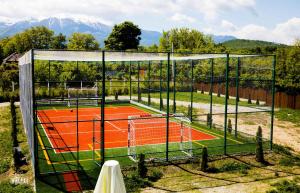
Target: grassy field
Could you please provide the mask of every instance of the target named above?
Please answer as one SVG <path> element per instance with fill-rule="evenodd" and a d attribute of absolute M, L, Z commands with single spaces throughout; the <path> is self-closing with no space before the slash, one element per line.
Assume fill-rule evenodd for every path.
<path fill-rule="evenodd" d="M 28 145 L 27 141 L 26 136 L 23 129 L 21 116 L 19 108 L 17 106 L 17 129 L 18 127 L 17 136 L 18 142 L 20 149 L 21 147 L 22 152 L 28 161 L 28 164 L 22 165 L 19 169 L 23 179 L 25 179 L 29 183 L 26 185 L 13 185 L 8 181 L 16 175 L 21 175 L 15 173 L 14 169 L 13 160 L 13 149 L 11 127 L 11 118 L 10 111 L 9 107 L 0 107 L 0 158 L 1 156 L 0 163 L 0 192 L 17 192 L 15 193 L 22 192 L 33 192 L 31 185 L 33 178 L 31 167 L 30 157 Z"/>
<path fill-rule="evenodd" d="M 275 117 L 279 119 L 279 120 L 291 122 L 295 124 L 296 124 L 296 126 L 300 127 L 300 110 L 290 109 L 279 109 L 277 112 L 276 110 Z"/>
<path fill-rule="evenodd" d="M 210 95 L 208 94 L 203 94 L 199 92 L 194 92 L 193 95 L 193 102 L 196 102 L 209 104 L 210 102 Z M 191 101 L 191 93 L 189 92 L 176 92 L 175 98 L 176 96 L 176 101 Z M 225 104 L 225 100 L 224 96 L 218 97 L 214 95 L 213 96 L 212 98 L 213 104 L 219 104 L 223 105 Z M 250 104 L 249 105 L 247 101 L 239 101 L 238 105 L 239 104 L 241 106 L 256 106 L 256 104 L 255 103 Z M 228 99 L 228 104 L 231 105 L 235 105 L 236 101 L 235 99 L 230 99 L 232 98 Z M 159 98 L 161 94 L 157 93 L 151 93 L 151 97 L 154 98 Z M 166 92 L 162 93 L 162 98 L 166 99 L 167 97 Z M 170 92 L 170 99 L 173 100 L 174 96 L 172 92 Z M 143 98 L 144 97 L 146 97 L 149 95 L 146 93 L 142 93 Z M 137 94 L 134 95 L 137 96 Z"/>

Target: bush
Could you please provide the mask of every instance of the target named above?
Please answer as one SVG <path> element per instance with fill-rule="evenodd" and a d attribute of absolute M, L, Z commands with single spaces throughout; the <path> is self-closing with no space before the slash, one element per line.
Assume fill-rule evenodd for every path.
<path fill-rule="evenodd" d="M 148 104 L 150 107 L 151 103 L 151 96 L 152 95 L 148 94 Z"/>
<path fill-rule="evenodd" d="M 1 174 L 9 170 L 10 168 L 10 159 L 8 158 L 1 158 L 0 167 L 0 174 Z"/>
<path fill-rule="evenodd" d="M 163 175 L 164 174 L 160 171 L 156 169 L 154 170 L 153 170 L 148 178 L 150 181 L 155 182 L 159 180 Z"/>
<path fill-rule="evenodd" d="M 124 177 L 125 187 L 126 185 L 126 190 L 130 191 L 131 192 L 139 192 L 137 191 L 141 188 L 144 188 L 148 186 L 151 186 L 151 184 L 147 179 L 141 178 L 140 178 L 138 174 L 134 173 L 132 174 L 131 175 L 127 177 L 127 176 Z"/>
<path fill-rule="evenodd" d="M 116 100 L 118 100 L 118 92 L 116 92 L 114 93 L 115 99 Z"/>
<path fill-rule="evenodd" d="M 200 170 L 204 172 L 207 171 L 208 167 L 208 154 L 207 147 L 203 147 L 202 151 L 202 155 L 201 164 Z"/>
<path fill-rule="evenodd" d="M 33 193 L 33 191 L 30 186 L 26 185 L 22 185 L 12 184 L 8 182 L 3 182 L 1 183 L 0 184 L 0 192 L 3 193 Z"/>
<path fill-rule="evenodd" d="M 290 181 L 284 180 L 284 181 L 277 183 L 273 184 L 272 186 L 276 187 L 275 188 L 274 190 L 268 191 L 266 192 L 269 193 L 299 193 L 300 191 L 300 186 L 294 181 Z"/>
<path fill-rule="evenodd" d="M 221 172 L 229 172 L 238 171 L 242 173 L 247 173 L 247 170 L 251 169 L 249 168 L 251 167 L 247 165 L 242 163 L 232 162 L 228 162 L 230 163 L 226 163 L 219 168 L 218 171 Z"/>
<path fill-rule="evenodd" d="M 262 129 L 259 125 L 256 135 L 256 160 L 261 163 L 264 163 L 265 162 L 264 157 L 263 149 L 262 134 Z"/>
<path fill-rule="evenodd" d="M 248 104 L 252 104 L 251 99 L 251 95 L 249 93 L 248 100 Z"/>
<path fill-rule="evenodd" d="M 231 119 L 228 119 L 228 124 L 227 129 L 230 134 L 232 133 L 232 126 Z"/>
<path fill-rule="evenodd" d="M 140 154 L 138 164 L 138 173 L 139 177 L 144 178 L 148 177 L 147 176 L 148 169 L 147 168 L 145 164 L 145 156 L 144 154 Z"/>
<path fill-rule="evenodd" d="M 129 90 L 126 86 L 123 91 L 124 95 L 128 95 L 129 94 Z"/>

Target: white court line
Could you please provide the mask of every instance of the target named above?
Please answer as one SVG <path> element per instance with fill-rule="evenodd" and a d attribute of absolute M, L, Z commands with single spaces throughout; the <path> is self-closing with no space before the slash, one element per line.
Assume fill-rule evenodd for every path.
<path fill-rule="evenodd" d="M 117 129 L 118 130 L 124 132 L 125 132 L 124 129 L 122 129 L 109 121 L 104 121 L 106 122 Z M 96 115 L 97 118 L 101 119 L 102 118 L 98 116 L 100 115 Z M 106 131 L 106 130 L 105 129 L 105 131 Z"/>
<path fill-rule="evenodd" d="M 122 129 L 109 121 L 106 121 L 107 123 L 119 130 L 123 132 L 126 132 L 124 131 L 126 130 Z"/>
<path fill-rule="evenodd" d="M 50 144 L 53 149 L 56 155 L 56 152 L 57 154 L 56 150 L 53 145 L 50 138 L 49 137 L 45 129 L 43 124 L 39 124 L 41 125 L 43 129 L 45 134 L 46 134 L 47 137 L 49 142 L 50 142 Z M 40 120 L 39 115 L 37 115 L 37 117 L 40 123 L 42 123 Z"/>

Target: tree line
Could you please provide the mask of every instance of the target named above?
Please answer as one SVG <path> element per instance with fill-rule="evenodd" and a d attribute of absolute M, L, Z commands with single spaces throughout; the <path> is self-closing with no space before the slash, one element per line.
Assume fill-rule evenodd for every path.
<path fill-rule="evenodd" d="M 114 26 L 112 31 L 105 41 L 103 46 L 99 43 L 93 35 L 89 34 L 76 32 L 67 37 L 60 33 L 55 35 L 54 31 L 42 26 L 33 27 L 28 29 L 13 36 L 0 40 L 0 62 L 5 57 L 15 52 L 19 53 L 23 53 L 33 48 L 38 49 L 58 49 L 81 50 L 98 50 L 102 49 L 113 50 L 131 50 L 157 52 L 164 52 L 168 51 L 198 53 L 225 53 L 262 54 L 277 54 L 276 75 L 276 85 L 278 89 L 292 93 L 300 93 L 300 40 L 297 40 L 293 46 L 286 46 L 278 45 L 278 47 L 274 46 L 270 49 L 262 48 L 260 43 L 257 47 L 241 48 L 233 49 L 225 44 L 216 44 L 210 35 L 206 35 L 199 31 L 194 29 L 184 28 L 176 28 L 164 31 L 158 45 L 144 46 L 140 46 L 141 34 L 141 29 L 132 22 L 126 21 Z M 18 68 L 17 64 L 8 64 L 6 65 L 0 65 L 0 87 L 2 91 L 11 87 L 11 81 L 18 82 Z M 198 66 L 195 70 L 196 74 L 209 75 L 209 65 L 208 61 L 204 61 L 204 65 Z M 178 71 L 178 78 L 189 75 L 182 71 Z M 256 64 L 263 68 L 264 61 L 257 61 Z M 221 74 L 225 70 L 221 68 L 219 70 Z M 66 66 L 62 68 L 68 68 L 68 64 Z M 196 77 L 196 79 L 201 79 L 201 77 Z M 61 76 L 68 73 L 62 73 Z"/>

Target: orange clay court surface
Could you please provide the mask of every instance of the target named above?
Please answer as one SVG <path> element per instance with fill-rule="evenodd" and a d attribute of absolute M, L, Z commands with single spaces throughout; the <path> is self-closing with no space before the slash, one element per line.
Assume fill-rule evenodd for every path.
<path fill-rule="evenodd" d="M 72 151 L 77 151 L 76 140 L 77 123 L 72 121 L 76 121 L 77 113 L 75 108 L 74 110 L 68 109 L 50 109 L 46 110 L 38 110 L 38 118 L 51 144 L 52 148 L 54 148 L 56 153 L 66 153 Z M 105 148 L 117 148 L 128 147 L 128 120 L 116 120 L 119 119 L 128 119 L 129 116 L 150 114 L 135 107 L 125 106 L 119 107 L 105 107 L 105 120 L 110 120 L 105 122 Z M 155 119 L 150 119 L 138 120 L 137 128 L 143 129 L 141 133 L 136 132 L 136 145 L 158 144 L 166 142 L 166 121 L 157 118 Z M 88 151 L 92 149 L 93 125 L 92 119 L 96 118 L 100 120 L 100 108 L 78 108 L 78 137 L 79 151 Z M 170 121 L 169 124 L 169 142 L 180 142 L 181 138 L 180 131 L 180 124 Z M 215 138 L 214 136 L 192 129 L 192 140 L 210 140 Z M 100 141 L 100 121 L 97 120 L 95 130 L 95 139 Z M 99 145 L 95 145 L 95 149 L 99 149 Z"/>

